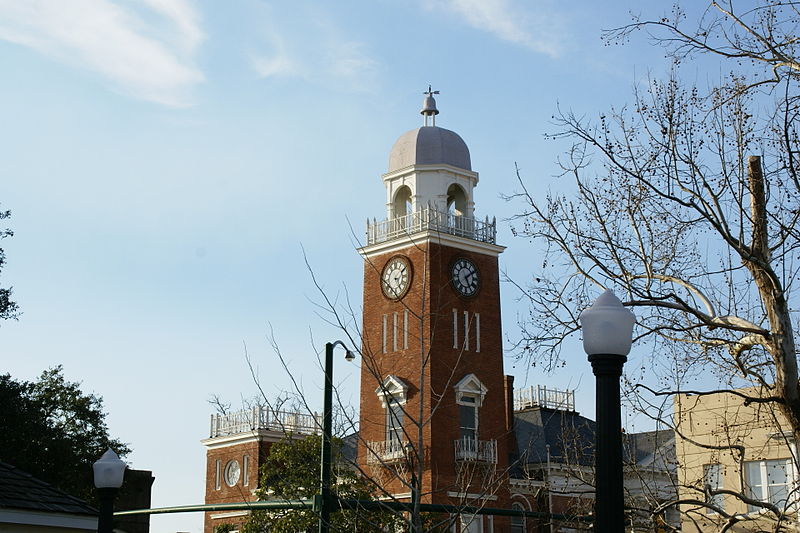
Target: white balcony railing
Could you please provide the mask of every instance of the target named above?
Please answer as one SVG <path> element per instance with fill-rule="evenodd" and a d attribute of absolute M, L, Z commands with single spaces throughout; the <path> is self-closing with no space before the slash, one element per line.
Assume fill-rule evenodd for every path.
<path fill-rule="evenodd" d="M 515 389 L 514 394 L 514 410 L 517 411 L 530 407 L 540 407 L 565 411 L 575 411 L 575 401 L 574 390 L 563 390 L 541 386 L 531 387 L 520 389 Z"/>
<path fill-rule="evenodd" d="M 373 464 L 394 463 L 402 460 L 406 460 L 408 451 L 407 446 L 407 441 L 388 440 L 390 441 L 373 441 L 367 442 L 367 464 Z"/>
<path fill-rule="evenodd" d="M 222 415 L 218 414 L 211 414 L 210 434 L 211 438 L 259 430 L 272 430 L 286 433 L 317 434 L 321 433 L 322 418 L 318 413 L 310 414 L 285 411 L 275 411 L 268 408 L 259 406 L 250 409 Z"/>
<path fill-rule="evenodd" d="M 481 462 L 495 464 L 497 463 L 497 444 L 496 440 L 489 440 L 485 441 L 469 438 L 463 438 L 454 441 L 455 457 L 456 461 L 464 461 Z"/>
<path fill-rule="evenodd" d="M 487 243 L 496 244 L 496 220 L 489 221 L 488 217 L 482 222 L 471 218 L 438 211 L 431 208 L 426 208 L 409 214 L 378 222 L 367 222 L 366 240 L 368 246 L 419 232 L 428 230 L 467 238 Z"/>

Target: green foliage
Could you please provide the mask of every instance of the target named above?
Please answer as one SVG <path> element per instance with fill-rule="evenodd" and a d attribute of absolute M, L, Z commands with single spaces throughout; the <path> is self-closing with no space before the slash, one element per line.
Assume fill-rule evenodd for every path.
<path fill-rule="evenodd" d="M 61 365 L 44 371 L 36 382 L 17 381 L 8 374 L 0 375 L 0 403 L 3 407 L 0 416 L 0 459 L 60 488 L 66 492 L 92 502 L 95 494 L 92 476 L 92 465 L 109 446 L 122 456 L 130 452 L 127 445 L 109 437 L 101 398 L 81 391 L 79 383 L 69 382 L 64 379 Z"/>
<path fill-rule="evenodd" d="M 18 304 L 11 300 L 12 288 L 4 288 L 0 287 L 0 320 L 15 319 L 19 316 Z M 0 228 L 0 240 L 13 235 L 12 231 L 8 229 L 4 229 Z M 5 255 L 4 250 L 0 247 L 0 273 L 5 263 Z M 10 211 L 0 211 L 0 221 L 10 217 Z"/>
<path fill-rule="evenodd" d="M 294 438 L 290 436 L 280 442 L 273 444 L 260 474 L 260 485 L 256 493 L 259 500 L 276 501 L 311 499 L 319 492 L 321 436 Z M 319 516 L 310 509 L 304 510 L 258 510 L 252 512 L 248 521 L 241 529 L 242 533 L 291 533 L 316 530 Z M 394 530 L 391 526 L 398 518 L 388 512 L 371 512 L 344 510 L 331 513 L 331 531 L 364 532 Z M 333 492 L 341 498 L 358 499 L 373 499 L 369 483 L 341 463 L 342 441 L 335 438 L 332 447 L 332 456 L 334 465 Z"/>

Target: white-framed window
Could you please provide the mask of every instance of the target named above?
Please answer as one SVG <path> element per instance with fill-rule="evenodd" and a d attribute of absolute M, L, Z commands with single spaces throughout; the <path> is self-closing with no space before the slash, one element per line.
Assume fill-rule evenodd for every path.
<path fill-rule="evenodd" d="M 460 514 L 461 532 L 464 533 L 483 533 L 483 519 L 482 515 Z"/>
<path fill-rule="evenodd" d="M 402 404 L 396 398 L 391 398 L 387 400 L 386 417 L 386 441 L 389 442 L 393 449 L 400 446 L 404 440 L 403 424 L 404 420 L 404 412 Z"/>
<path fill-rule="evenodd" d="M 526 533 L 525 517 L 521 516 L 511 516 L 511 533 Z M 512 509 L 516 511 L 524 511 L 525 509 L 523 505 L 517 501 L 512 504 Z"/>
<path fill-rule="evenodd" d="M 724 510 L 724 494 L 712 494 L 712 492 L 722 489 L 724 485 L 724 470 L 722 465 L 717 463 L 703 465 L 704 475 L 704 491 L 706 495 L 706 502 L 716 508 Z M 708 508 L 705 510 L 709 513 L 716 513 L 714 509 Z"/>
<path fill-rule="evenodd" d="M 456 403 L 458 408 L 459 438 L 463 440 L 468 440 L 472 441 L 477 440 L 478 436 L 479 422 L 479 409 L 481 406 L 487 390 L 474 374 L 468 374 L 455 385 Z"/>
<path fill-rule="evenodd" d="M 216 460 L 215 465 L 215 490 L 220 490 L 221 488 L 222 464 L 221 460 Z"/>
<path fill-rule="evenodd" d="M 478 435 L 478 410 L 475 396 L 462 395 L 459 399 L 459 424 L 460 432 L 459 437 L 462 439 L 476 440 Z"/>
<path fill-rule="evenodd" d="M 249 486 L 250 463 L 250 459 L 249 455 L 244 455 L 242 463 L 243 475 L 243 486 Z"/>
<path fill-rule="evenodd" d="M 746 494 L 753 499 L 770 503 L 780 508 L 791 507 L 790 495 L 794 492 L 797 482 L 797 477 L 792 459 L 772 459 L 774 460 L 750 461 L 744 463 L 745 471 Z M 760 510 L 760 506 L 748 505 L 748 512 L 756 512 Z"/>
<path fill-rule="evenodd" d="M 385 411 L 385 440 L 393 451 L 398 451 L 405 441 L 403 429 L 404 419 L 404 410 L 403 406 L 406 404 L 408 387 L 401 379 L 394 375 L 390 375 L 384 379 L 382 383 L 375 391 Z"/>

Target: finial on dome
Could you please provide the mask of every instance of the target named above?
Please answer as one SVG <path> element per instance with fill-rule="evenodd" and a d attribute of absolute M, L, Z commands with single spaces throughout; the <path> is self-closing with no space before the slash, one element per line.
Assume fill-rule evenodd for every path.
<path fill-rule="evenodd" d="M 427 91 L 423 92 L 426 96 L 423 102 L 423 106 L 420 112 L 424 117 L 424 126 L 428 126 L 428 119 L 431 118 L 433 127 L 435 125 L 435 117 L 439 112 L 436 106 L 436 102 L 433 96 L 435 94 L 439 94 L 441 91 L 433 91 L 430 84 Z"/>

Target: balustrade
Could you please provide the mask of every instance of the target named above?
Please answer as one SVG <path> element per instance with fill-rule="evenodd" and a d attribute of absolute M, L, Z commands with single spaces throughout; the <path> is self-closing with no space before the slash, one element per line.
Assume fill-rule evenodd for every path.
<path fill-rule="evenodd" d="M 431 208 L 426 208 L 409 214 L 378 222 L 367 222 L 366 240 L 368 245 L 376 244 L 414 233 L 430 230 L 494 244 L 496 240 L 496 223 L 494 219 L 490 222 L 487 217 L 484 221 L 478 221 L 472 218 L 441 212 Z"/>
<path fill-rule="evenodd" d="M 407 446 L 407 441 L 390 440 L 388 441 L 375 441 L 367 442 L 367 464 L 391 463 L 402 460 L 406 460 L 408 451 Z"/>
<path fill-rule="evenodd" d="M 454 441 L 455 457 L 456 461 L 462 461 L 481 462 L 495 464 L 497 463 L 497 444 L 496 440 L 479 440 L 471 438 L 463 438 Z"/>
<path fill-rule="evenodd" d="M 258 406 L 248 410 L 244 410 L 232 413 L 211 415 L 210 436 L 212 438 L 259 430 L 269 430 L 287 433 L 314 434 L 321 434 L 321 415 L 316 413 L 312 414 L 272 410 L 267 407 Z"/>

